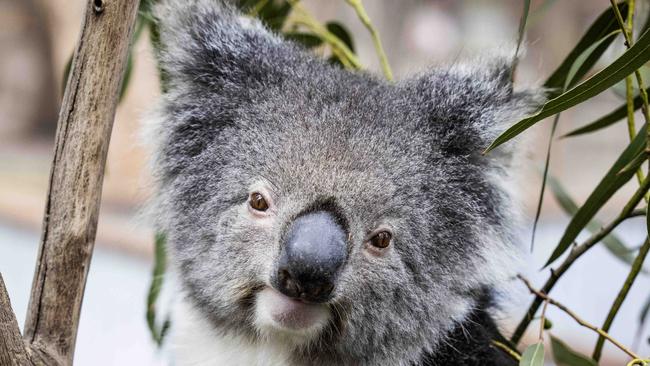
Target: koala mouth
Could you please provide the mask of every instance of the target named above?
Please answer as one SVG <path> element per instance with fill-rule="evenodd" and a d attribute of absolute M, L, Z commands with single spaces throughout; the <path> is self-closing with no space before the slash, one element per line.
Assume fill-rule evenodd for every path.
<path fill-rule="evenodd" d="M 328 323 L 331 317 L 329 309 L 326 304 L 316 303 L 308 303 L 295 299 L 291 298 L 268 286 L 257 293 L 255 304 L 255 322 L 257 327 L 262 330 L 273 332 L 293 333 L 302 337 L 316 336 Z"/>

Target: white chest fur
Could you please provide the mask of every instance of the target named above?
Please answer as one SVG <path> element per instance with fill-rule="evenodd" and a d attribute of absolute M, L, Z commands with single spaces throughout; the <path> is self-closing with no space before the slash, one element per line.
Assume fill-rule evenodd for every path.
<path fill-rule="evenodd" d="M 224 335 L 214 329 L 208 321 L 190 304 L 185 301 L 179 301 L 174 310 L 173 325 L 170 344 L 175 366 L 290 366 L 288 349 L 285 345 L 271 341 L 258 344 L 254 344 L 239 336 Z"/>

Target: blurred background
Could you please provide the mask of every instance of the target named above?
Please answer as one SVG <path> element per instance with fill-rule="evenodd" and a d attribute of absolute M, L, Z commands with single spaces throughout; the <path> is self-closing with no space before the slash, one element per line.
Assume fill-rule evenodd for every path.
<path fill-rule="evenodd" d="M 63 87 L 63 71 L 77 40 L 85 4 L 83 0 L 0 0 L 0 267 L 22 327 L 33 274 L 52 155 L 55 128 Z M 145 298 L 152 265 L 153 231 L 139 213 L 149 194 L 146 143 L 138 137 L 141 119 L 160 92 L 151 47 L 145 35 L 135 45 L 134 66 L 129 87 L 117 111 L 109 152 L 95 252 L 84 301 L 75 359 L 78 365 L 164 365 L 164 360 L 150 340 L 145 321 Z M 519 0 L 464 1 L 402 0 L 367 0 L 364 5 L 381 35 L 392 67 L 398 79 L 430 67 L 452 63 L 462 58 L 515 44 L 523 2 Z M 600 13 L 610 5 L 608 1 L 533 0 L 527 34 L 527 52 L 520 63 L 516 79 L 520 85 L 541 85 Z M 607 129 L 580 137 L 555 140 L 552 152 L 551 171 L 580 205 L 586 198 L 629 141 L 624 121 Z M 599 246 L 581 258 L 551 294 L 593 324 L 601 324 L 630 267 Z M 532 222 L 540 190 L 542 165 L 552 121 L 545 121 L 526 133 L 529 149 L 520 185 L 527 225 L 521 227 L 521 247 L 529 252 Z M 539 271 L 561 235 L 569 219 L 547 191 L 533 254 L 527 254 L 523 271 L 539 286 L 548 275 L 548 270 Z M 642 355 L 650 355 L 648 327 L 639 327 L 639 312 L 650 292 L 650 278 L 643 273 L 635 284 L 610 333 L 625 344 L 634 346 Z M 351 8 L 343 0 L 325 1 L 308 0 L 303 3 L 320 21 L 338 19 L 350 29 L 362 62 L 373 72 L 381 74 L 371 39 Z M 562 113 L 557 136 L 608 113 L 624 101 L 609 90 L 592 101 Z M 597 337 L 562 313 L 549 308 L 548 317 L 554 322 L 552 333 L 590 355 Z M 513 282 L 510 299 L 501 319 L 507 333 L 516 324 L 531 298 L 522 284 Z M 644 218 L 627 221 L 616 233 L 631 247 L 639 246 L 645 237 Z M 614 217 L 637 185 L 634 179 L 597 215 L 605 223 Z M 622 365 L 626 358 L 616 349 L 608 345 L 601 365 Z M 619 38 L 601 60 L 603 66 L 617 56 L 624 47 Z M 535 342 L 538 324 L 532 323 L 529 341 Z M 640 8 L 638 14 L 647 14 L 647 2 L 637 1 Z"/>

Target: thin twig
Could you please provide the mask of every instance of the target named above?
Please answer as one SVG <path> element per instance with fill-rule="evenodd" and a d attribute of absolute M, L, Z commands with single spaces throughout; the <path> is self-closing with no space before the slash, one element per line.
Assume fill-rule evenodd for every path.
<path fill-rule="evenodd" d="M 621 212 L 612 222 L 605 226 L 598 232 L 594 234 L 581 244 L 573 247 L 569 254 L 561 264 L 555 269 L 551 269 L 551 274 L 542 288 L 543 293 L 549 293 L 563 274 L 568 270 L 577 259 L 603 239 L 621 223 L 628 218 L 638 216 L 643 209 L 634 210 L 644 196 L 650 187 L 650 180 L 647 176 L 643 183 L 630 199 Z M 544 301 L 540 298 L 535 298 L 529 308 L 527 312 L 520 322 L 512 335 L 511 340 L 515 345 L 519 342 L 539 308 Z"/>
<path fill-rule="evenodd" d="M 587 322 L 565 306 L 547 295 L 545 293 L 535 289 L 527 279 L 521 275 L 516 276 L 523 281 L 531 293 L 542 299 L 550 304 L 555 306 L 573 318 L 576 322 L 582 326 L 592 330 L 608 340 L 617 347 L 634 359 L 640 359 L 640 357 L 632 351 L 613 338 L 605 331 Z"/>
<path fill-rule="evenodd" d="M 393 74 L 386 55 L 384 51 L 380 37 L 378 32 L 372 23 L 363 5 L 362 0 L 346 0 L 346 2 L 352 6 L 359 18 L 371 35 L 379 59 L 382 67 L 383 72 L 386 78 L 391 81 L 393 80 Z"/>
<path fill-rule="evenodd" d="M 632 265 L 629 273 L 624 283 L 612 305 L 604 323 L 603 322 L 602 329 L 608 332 L 621 306 L 625 300 L 628 294 L 630 289 L 639 273 L 650 249 L 650 240 L 648 238 L 640 249 Z M 598 338 L 592 357 L 596 362 L 600 359 L 604 342 L 604 338 L 602 335 Z"/>
<path fill-rule="evenodd" d="M 633 140 L 636 135 L 636 127 L 634 113 L 635 113 L 634 102 L 634 91 L 632 75 L 628 75 L 625 79 L 626 93 L 626 104 L 628 133 L 631 141 Z M 633 22 L 635 6 L 635 0 L 628 0 L 628 5 L 627 24 L 623 25 L 623 19 L 616 5 L 614 10 L 618 21 L 625 39 L 625 43 L 628 49 L 631 47 L 634 41 L 633 32 Z M 642 168 L 640 166 L 635 173 L 640 184 L 645 178 Z M 637 80 L 642 85 L 644 84 L 639 73 Z M 650 198 L 646 195 L 645 199 L 647 203 Z M 634 74 L 638 73 L 637 69 Z M 646 123 L 648 120 L 646 117 Z"/>
<path fill-rule="evenodd" d="M 521 355 L 516 351 L 511 348 L 507 345 L 501 342 L 494 340 L 492 340 L 492 344 L 506 353 L 512 358 L 518 361 L 522 360 L 521 359 Z"/>
<path fill-rule="evenodd" d="M 639 88 L 639 92 L 643 103 L 642 108 L 643 115 L 646 123 L 650 126 L 650 112 L 647 91 L 646 93 L 644 82 L 641 73 L 637 68 L 634 72 L 637 82 Z M 628 49 L 632 47 L 633 41 L 632 34 L 627 32 L 625 24 L 619 9 L 616 4 L 615 0 L 610 0 L 611 4 L 617 20 L 625 38 L 625 43 Z M 650 152 L 650 127 L 647 132 L 648 137 L 646 150 Z"/>

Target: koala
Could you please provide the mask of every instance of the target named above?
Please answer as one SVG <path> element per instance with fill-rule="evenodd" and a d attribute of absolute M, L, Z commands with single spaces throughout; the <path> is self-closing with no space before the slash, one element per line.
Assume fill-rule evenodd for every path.
<path fill-rule="evenodd" d="M 346 70 L 325 61 L 267 29 L 261 22 L 242 16 L 232 5 L 214 0 L 164 0 L 156 7 L 161 45 L 158 57 L 167 85 L 154 115 L 155 152 L 153 162 L 156 184 L 154 209 L 157 228 L 166 234 L 171 262 L 179 280 L 170 346 L 177 365 L 515 365 L 504 352 L 492 346 L 492 340 L 502 340 L 493 317 L 501 286 L 514 275 L 518 249 L 515 243 L 516 205 L 507 187 L 518 149 L 513 142 L 483 157 L 482 150 L 508 125 L 534 111 L 544 99 L 539 89 L 513 89 L 509 57 L 483 58 L 431 70 L 393 83 L 364 72 Z"/>

